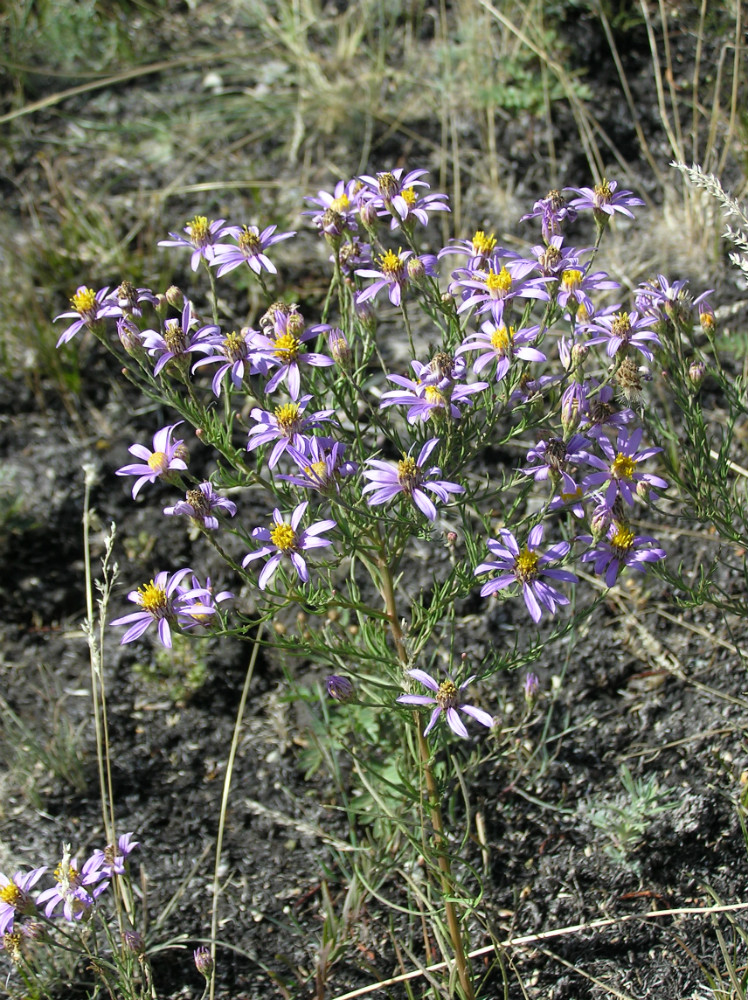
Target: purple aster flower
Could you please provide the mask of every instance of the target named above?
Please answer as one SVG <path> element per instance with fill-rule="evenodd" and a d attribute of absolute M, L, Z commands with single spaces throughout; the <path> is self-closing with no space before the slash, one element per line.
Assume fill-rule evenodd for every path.
<path fill-rule="evenodd" d="M 423 445 L 417 461 L 409 455 L 404 455 L 403 459 L 396 463 L 370 459 L 367 464 L 373 468 L 364 471 L 363 475 L 371 481 L 363 487 L 362 494 L 372 493 L 367 502 L 371 506 L 387 503 L 402 494 L 417 507 L 431 522 L 435 520 L 437 511 L 433 502 L 423 490 L 429 490 L 443 503 L 448 502 L 450 494 L 464 493 L 464 488 L 458 484 L 430 478 L 440 474 L 441 470 L 436 466 L 426 469 L 422 468 L 439 441 L 439 438 L 432 438 Z"/>
<path fill-rule="evenodd" d="M 333 700 L 345 703 L 351 701 L 355 694 L 354 686 L 348 677 L 340 675 L 330 675 L 326 681 L 326 689 L 328 694 Z"/>
<path fill-rule="evenodd" d="M 583 255 L 593 254 L 594 248 L 576 248 L 563 246 L 564 237 L 560 235 L 555 235 L 545 244 L 532 245 L 531 250 L 537 261 L 537 268 L 544 277 L 558 278 L 567 270 L 580 267 L 580 260 Z"/>
<path fill-rule="evenodd" d="M 411 364 L 417 376 L 415 380 L 394 374 L 388 375 L 388 380 L 400 386 L 401 390 L 388 391 L 382 394 L 380 408 L 396 405 L 408 406 L 407 419 L 410 424 L 420 420 L 425 421 L 432 417 L 440 417 L 448 414 L 452 420 L 460 419 L 461 412 L 456 404 L 473 402 L 469 397 L 487 388 L 488 384 L 484 382 L 479 382 L 468 385 L 458 385 L 449 377 L 442 377 L 438 363 L 433 369 L 430 365 L 424 365 L 415 360 Z"/>
<path fill-rule="evenodd" d="M 214 255 L 218 242 L 230 229 L 224 226 L 225 220 L 221 219 L 208 222 L 207 217 L 196 215 L 184 228 L 185 237 L 175 233 L 168 233 L 172 239 L 159 241 L 158 245 L 166 247 L 186 247 L 192 250 L 191 259 L 191 269 L 196 272 L 202 258 L 209 264 L 213 261 Z"/>
<path fill-rule="evenodd" d="M 344 460 L 345 445 L 338 442 L 331 443 L 326 439 L 312 437 L 306 439 L 302 438 L 303 451 L 289 444 L 286 450 L 301 471 L 291 475 L 276 475 L 277 479 L 289 482 L 306 489 L 311 489 L 324 494 L 338 494 L 340 489 L 340 478 L 356 473 L 358 467 L 357 463 Z"/>
<path fill-rule="evenodd" d="M 359 293 L 357 297 L 357 302 L 365 302 L 377 295 L 380 290 L 387 288 L 390 302 L 397 307 L 401 304 L 403 291 L 411 280 L 411 264 L 413 260 L 420 261 L 423 265 L 425 274 L 433 275 L 435 270 L 435 257 L 431 255 L 424 255 L 420 257 L 413 257 L 413 252 L 409 250 L 405 251 L 400 250 L 396 253 L 390 249 L 384 254 L 379 255 L 380 270 L 369 268 L 357 269 L 355 273 L 361 277 L 377 279 L 374 283 Z"/>
<path fill-rule="evenodd" d="M 128 599 L 143 609 L 112 621 L 111 626 L 130 626 L 122 638 L 120 645 L 138 640 L 155 621 L 161 643 L 168 648 L 172 647 L 171 626 L 175 625 L 184 631 L 202 623 L 201 617 L 213 615 L 216 610 L 212 603 L 212 595 L 207 589 L 196 587 L 189 589 L 181 585 L 185 577 L 192 572 L 188 567 L 170 575 L 165 572 L 158 573 L 153 580 L 128 594 Z M 197 604 L 192 598 L 199 598 Z"/>
<path fill-rule="evenodd" d="M 652 317 L 641 316 L 636 312 L 616 311 L 619 307 L 615 306 L 592 319 L 581 323 L 583 330 L 599 334 L 587 340 L 588 347 L 605 342 L 607 355 L 612 358 L 620 351 L 625 354 L 629 347 L 635 348 L 649 361 L 653 361 L 653 355 L 649 345 L 660 346 L 660 340 L 656 332 L 652 329 Z"/>
<path fill-rule="evenodd" d="M 67 921 L 79 920 L 86 914 L 96 899 L 105 891 L 109 884 L 101 868 L 99 859 L 95 855 L 88 858 L 79 871 L 77 860 L 69 857 L 69 848 L 65 847 L 62 860 L 55 870 L 54 875 L 56 882 L 55 886 L 40 893 L 37 899 L 37 904 L 40 908 L 46 902 L 45 914 L 49 919 L 61 902 L 63 906 L 63 916 Z"/>
<path fill-rule="evenodd" d="M 713 320 L 713 313 L 707 300 L 714 290 L 707 290 L 695 298 L 690 293 L 687 279 L 671 282 L 661 274 L 653 280 L 640 285 L 636 295 L 636 306 L 639 311 L 658 322 L 668 326 L 672 323 L 683 329 L 690 330 L 693 326 L 695 319 L 695 311 L 697 306 L 702 317 L 705 312 L 710 313 Z"/>
<path fill-rule="evenodd" d="M 205 946 L 200 946 L 193 951 L 193 957 L 196 969 L 206 980 L 210 980 L 214 969 L 214 962 L 209 948 Z"/>
<path fill-rule="evenodd" d="M 536 262 L 517 257 L 504 262 L 498 257 L 491 257 L 488 270 L 459 270 L 454 273 L 450 290 L 456 293 L 461 290 L 465 296 L 457 309 L 458 315 L 475 307 L 478 316 L 489 311 L 498 326 L 504 321 L 504 311 L 516 299 L 532 298 L 547 301 L 551 298 L 545 286 L 550 279 L 543 277 L 527 278 L 536 266 Z"/>
<path fill-rule="evenodd" d="M 616 289 L 620 287 L 619 283 L 610 279 L 604 271 L 598 271 L 591 274 L 587 268 L 579 267 L 570 267 L 561 273 L 558 285 L 557 296 L 557 303 L 567 309 L 575 317 L 581 305 L 587 316 L 593 315 L 595 309 L 594 305 L 588 294 L 588 291 Z"/>
<path fill-rule="evenodd" d="M 332 542 L 321 534 L 336 527 L 337 522 L 333 520 L 317 521 L 299 533 L 298 529 L 309 503 L 305 501 L 296 507 L 292 514 L 290 523 L 285 521 L 277 508 L 273 512 L 273 522 L 270 529 L 259 527 L 252 530 L 252 538 L 267 543 L 257 550 L 248 554 L 241 563 L 243 567 L 258 558 L 270 557 L 259 575 L 258 585 L 262 591 L 266 588 L 284 558 L 290 559 L 298 577 L 305 584 L 309 579 L 309 572 L 302 553 L 310 550 L 331 546 Z"/>
<path fill-rule="evenodd" d="M 584 398 L 579 410 L 582 426 L 590 436 L 597 437 L 603 434 L 606 427 L 618 430 L 635 420 L 635 413 L 630 409 L 615 410 L 612 404 L 614 393 L 613 386 L 607 385 L 598 388 L 599 383 L 594 378 L 585 383 L 585 391 Z"/>
<path fill-rule="evenodd" d="M 236 515 L 236 505 L 231 501 L 215 492 L 210 482 L 206 481 L 198 486 L 187 491 L 185 500 L 179 501 L 172 506 L 164 508 L 163 513 L 167 516 L 187 516 L 191 518 L 201 526 L 210 530 L 217 530 L 219 526 L 218 518 L 214 516 L 213 511 L 223 512 L 232 517 Z"/>
<path fill-rule="evenodd" d="M 580 520 L 586 518 L 586 512 L 583 502 L 586 499 L 584 491 L 580 485 L 573 492 L 567 493 L 561 493 L 553 497 L 548 505 L 547 511 L 552 512 L 562 510 L 571 512 L 573 516 Z"/>
<path fill-rule="evenodd" d="M 416 219 L 424 225 L 428 224 L 428 211 L 449 211 L 446 195 L 433 193 L 420 196 L 416 191 L 416 187 L 429 188 L 428 184 L 420 178 L 429 172 L 424 169 L 413 170 L 406 173 L 402 167 L 391 171 L 378 173 L 376 176 L 364 175 L 357 179 L 364 184 L 359 193 L 360 202 L 371 212 L 375 210 L 378 216 L 391 215 L 391 229 L 412 224 L 412 220 Z"/>
<path fill-rule="evenodd" d="M 529 672 L 526 676 L 523 686 L 523 690 L 525 699 L 529 704 L 533 704 L 539 694 L 540 686 L 539 678 L 537 676 L 534 672 Z"/>
<path fill-rule="evenodd" d="M 104 850 L 98 849 L 93 852 L 91 859 L 100 869 L 104 876 L 111 878 L 113 874 L 124 875 L 126 868 L 126 862 L 129 855 L 134 849 L 140 846 L 139 842 L 133 840 L 134 833 L 130 832 L 119 836 L 116 845 L 108 845 Z"/>
<path fill-rule="evenodd" d="M 355 236 L 342 244 L 337 250 L 337 259 L 344 277 L 351 278 L 360 267 L 370 267 L 372 263 L 372 253 L 370 244 L 362 241 Z M 336 259 L 336 253 L 329 257 L 330 262 L 335 263 Z"/>
<path fill-rule="evenodd" d="M 41 867 L 25 872 L 17 871 L 11 879 L 0 872 L 0 936 L 12 930 L 15 915 L 24 916 L 33 914 L 36 910 L 35 903 L 31 896 L 30 891 L 39 879 L 46 871 L 47 867 Z"/>
<path fill-rule="evenodd" d="M 236 247 L 221 243 L 215 247 L 211 264 L 217 268 L 217 276 L 220 277 L 245 263 L 255 274 L 260 275 L 263 269 L 272 274 L 278 273 L 276 267 L 264 252 L 267 248 L 296 235 L 295 231 L 276 233 L 277 226 L 271 225 L 260 231 L 258 227 L 245 225 L 241 227 L 231 226 L 224 229 L 224 235 L 231 235 L 237 242 Z"/>
<path fill-rule="evenodd" d="M 268 366 L 262 363 L 263 355 L 257 343 L 260 333 L 250 328 L 243 328 L 240 334 L 234 331 L 222 337 L 211 338 L 208 342 L 216 353 L 199 360 L 193 365 L 192 372 L 206 365 L 219 364 L 212 381 L 212 390 L 216 397 L 220 396 L 224 375 L 229 374 L 231 382 L 235 389 L 241 389 L 245 375 L 261 373 L 265 374 Z"/>
<path fill-rule="evenodd" d="M 460 699 L 460 694 L 475 678 L 474 674 L 457 687 L 452 679 L 448 678 L 440 684 L 429 674 L 419 669 L 411 669 L 406 673 L 434 693 L 434 696 L 403 694 L 396 699 L 398 703 L 417 706 L 436 704 L 423 735 L 428 735 L 443 712 L 449 726 L 454 733 L 462 738 L 468 738 L 468 732 L 458 714 L 458 710 L 471 717 L 487 728 L 491 728 L 494 722 L 493 717 L 486 712 L 471 705 L 466 704 Z"/>
<path fill-rule="evenodd" d="M 527 543 L 521 550 L 513 534 L 507 529 L 500 530 L 501 542 L 489 538 L 487 545 L 490 553 L 497 557 L 496 561 L 489 560 L 480 564 L 475 570 L 475 575 L 496 571 L 502 574 L 482 585 L 480 596 L 488 596 L 516 582 L 521 584 L 526 605 L 533 620 L 538 623 L 544 607 L 553 615 L 559 605 L 568 605 L 569 599 L 548 583 L 547 579 L 576 583 L 578 577 L 566 570 L 548 568 L 548 564 L 564 557 L 570 549 L 569 542 L 559 542 L 549 548 L 544 555 L 537 551 L 543 537 L 543 525 L 536 525 L 529 533 Z"/>
<path fill-rule="evenodd" d="M 256 407 L 251 410 L 250 416 L 256 423 L 248 432 L 247 450 L 251 451 L 273 441 L 276 442 L 268 459 L 269 468 L 274 468 L 283 453 L 291 444 L 299 452 L 304 453 L 306 446 L 303 431 L 317 426 L 321 423 L 330 420 L 334 411 L 331 409 L 304 416 L 304 412 L 312 396 L 306 394 L 297 402 L 287 403 L 275 408 L 272 413 Z"/>
<path fill-rule="evenodd" d="M 484 268 L 489 259 L 493 256 L 505 257 L 517 257 L 518 255 L 513 252 L 497 246 L 497 241 L 493 233 L 487 235 L 483 230 L 477 230 L 471 240 L 458 240 L 440 250 L 437 256 L 440 260 L 444 255 L 455 254 L 467 255 L 468 259 L 466 269 L 470 271 Z"/>
<path fill-rule="evenodd" d="M 302 350 L 302 344 L 317 337 L 329 328 L 325 325 L 315 325 L 304 332 L 302 315 L 296 311 L 286 312 L 275 310 L 272 333 L 257 334 L 255 338 L 255 349 L 267 370 L 277 368 L 265 387 L 265 393 L 272 393 L 285 380 L 289 394 L 294 401 L 298 399 L 301 381 L 299 363 L 305 364 L 315 367 L 329 367 L 335 364 L 333 359 L 324 354 Z"/>
<path fill-rule="evenodd" d="M 335 240 L 347 233 L 355 233 L 358 228 L 354 213 L 358 207 L 360 184 L 356 179 L 346 182 L 338 181 L 332 194 L 320 189 L 316 197 L 308 196 L 305 200 L 322 211 L 310 210 L 301 214 L 312 216 L 312 221 L 320 233 Z"/>
<path fill-rule="evenodd" d="M 546 360 L 546 355 L 530 345 L 539 334 L 539 325 L 517 329 L 488 320 L 482 324 L 480 330 L 468 335 L 456 352 L 459 355 L 469 351 L 477 351 L 481 352 L 474 362 L 473 369 L 477 374 L 492 363 L 496 363 L 496 382 L 501 381 L 510 369 L 512 361 L 515 357 L 528 362 L 541 362 Z"/>
<path fill-rule="evenodd" d="M 550 481 L 553 491 L 561 488 L 562 493 L 572 495 L 576 493 L 578 485 L 568 470 L 587 460 L 587 450 L 591 443 L 580 434 L 574 434 L 568 441 L 555 437 L 541 441 L 528 451 L 527 458 L 530 465 L 520 471 L 532 476 L 536 482 Z"/>
<path fill-rule="evenodd" d="M 118 317 L 122 315 L 122 311 L 115 301 L 109 295 L 109 288 L 105 287 L 96 292 L 85 286 L 80 286 L 70 301 L 73 310 L 64 312 L 55 317 L 54 321 L 64 318 L 70 318 L 75 317 L 75 321 L 64 330 L 57 341 L 57 347 L 70 341 L 84 327 L 93 329 L 96 323 L 108 317 Z"/>
<path fill-rule="evenodd" d="M 129 317 L 142 316 L 141 305 L 146 302 L 156 308 L 159 303 L 158 297 L 148 288 L 137 288 L 130 282 L 125 280 L 114 290 L 111 297 L 116 303 L 124 316 Z"/>
<path fill-rule="evenodd" d="M 142 462 L 124 466 L 117 470 L 116 474 L 121 476 L 132 475 L 139 477 L 132 488 L 132 495 L 134 499 L 144 484 L 148 482 L 152 483 L 161 478 L 167 478 L 171 472 L 186 470 L 188 453 L 182 439 L 172 441 L 172 432 L 184 421 L 180 421 L 175 424 L 162 428 L 154 434 L 152 451 L 142 444 L 133 444 L 128 450 Z"/>
<path fill-rule="evenodd" d="M 582 485 L 586 490 L 591 486 L 604 488 L 604 503 L 612 509 L 618 495 L 631 507 L 634 502 L 634 492 L 643 491 L 645 496 L 649 494 L 648 486 L 666 490 L 668 482 L 657 476 L 637 471 L 637 465 L 663 450 L 657 447 L 638 450 L 643 434 L 643 428 L 636 428 L 629 436 L 624 428 L 619 431 L 615 448 L 606 437 L 600 436 L 596 438 L 597 443 L 604 453 L 605 459 L 588 452 L 586 458 L 587 463 L 601 470 L 588 475 Z"/>
<path fill-rule="evenodd" d="M 567 220 L 572 223 L 576 217 L 576 210 L 567 201 L 558 190 L 551 190 L 545 198 L 536 201 L 531 212 L 521 217 L 520 222 L 535 218 L 541 218 L 542 236 L 547 245 L 551 245 L 554 238 L 559 237 L 563 231 L 563 223 Z"/>
<path fill-rule="evenodd" d="M 214 324 L 201 326 L 197 329 L 192 329 L 197 319 L 193 316 L 191 303 L 186 299 L 180 320 L 174 318 L 165 320 L 163 333 L 153 330 L 144 330 L 141 335 L 142 343 L 152 357 L 158 358 L 154 367 L 154 375 L 158 375 L 169 361 L 183 358 L 192 353 L 211 353 L 214 348 L 211 338 L 220 333 L 220 328 Z"/>
<path fill-rule="evenodd" d="M 581 561 L 593 563 L 593 572 L 597 575 L 604 575 L 606 587 L 612 587 L 622 569 L 628 567 L 644 572 L 647 565 L 666 558 L 667 552 L 659 547 L 656 539 L 650 536 L 635 534 L 625 521 L 613 521 L 606 538 L 600 541 L 581 556 Z M 589 544 L 594 541 L 591 535 L 582 535 L 578 540 Z"/>
<path fill-rule="evenodd" d="M 569 187 L 563 190 L 577 196 L 569 201 L 570 208 L 578 210 L 592 210 L 597 224 L 605 225 L 616 212 L 633 219 L 633 214 L 629 209 L 646 204 L 643 200 L 633 195 L 631 191 L 625 190 L 617 191 L 617 181 L 604 180 L 593 188 L 586 187 L 578 188 Z"/>

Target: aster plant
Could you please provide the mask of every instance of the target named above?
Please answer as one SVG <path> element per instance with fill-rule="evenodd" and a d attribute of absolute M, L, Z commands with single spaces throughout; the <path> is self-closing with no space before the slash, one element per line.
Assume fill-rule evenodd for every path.
<path fill-rule="evenodd" d="M 459 738 L 494 740 L 491 678 L 503 669 L 527 669 L 551 639 L 567 635 L 601 597 L 580 584 L 580 564 L 612 587 L 628 570 L 649 571 L 666 557 L 656 537 L 638 533 L 637 518 L 662 516 L 653 505 L 668 484 L 657 468 L 677 450 L 649 442 L 652 421 L 639 405 L 667 347 L 681 352 L 694 394 L 709 372 L 703 358 L 684 354 L 694 329 L 713 339 L 716 320 L 707 292 L 692 298 L 686 284 L 660 276 L 623 302 L 622 284 L 601 267 L 602 238 L 609 225 L 630 224 L 641 200 L 612 181 L 551 192 L 523 216 L 530 234 L 522 251 L 500 247 L 490 226 L 441 246 L 421 244 L 420 234 L 435 214 L 449 211 L 447 196 L 431 192 L 425 169 L 400 167 L 342 181 L 308 198 L 310 221 L 333 268 L 321 313 L 308 322 L 286 291 L 272 299 L 266 282 L 276 282 L 285 242 L 295 233 L 196 218 L 162 246 L 189 250 L 204 287 L 155 296 L 145 289 L 77 293 L 61 343 L 90 328 L 118 357 L 134 383 L 177 415 L 154 435 L 152 447 L 130 446 L 136 461 L 115 471 L 135 478 L 132 495 L 157 484 L 164 516 L 191 519 L 214 560 L 211 580 L 191 569 L 164 570 L 127 596 L 136 609 L 111 621 L 125 645 L 150 635 L 168 647 L 174 631 L 270 644 L 321 667 L 335 719 L 354 719 L 365 709 L 386 720 L 386 740 L 355 746 L 355 761 L 373 780 L 389 745 L 403 784 L 397 821 L 407 832 L 428 813 L 429 833 L 417 838 L 436 890 L 446 959 L 453 962 L 459 996 L 471 1000 L 475 993 L 465 947 L 461 888 L 453 876 L 442 805 L 450 783 L 440 762 Z M 462 607 L 476 597 L 499 598 L 518 638 L 513 649 L 490 648 L 465 670 L 452 652 Z M 266 295 L 253 319 L 230 316 L 223 330 L 216 319 L 222 284 L 245 265 Z M 84 877 L 89 898 L 123 867 L 130 841 L 108 860 L 98 855 Z M 194 476 L 183 440 L 174 437 L 181 425 L 194 428 L 209 469 Z M 74 899 L 62 879 L 43 901 L 54 912 Z M 10 897 L 33 888 L 31 872 L 1 889 Z M 410 565 L 425 570 L 415 587 L 402 576 Z M 571 221 L 588 235 L 578 246 L 567 232 Z M 193 301 L 215 322 L 203 327 L 195 319 Z M 534 705 L 538 683 L 527 680 L 525 702 Z M 10 898 L 0 919 L 15 919 Z M 392 361 L 391 345 L 411 353 Z M 260 525 L 258 511 L 272 511 Z"/>

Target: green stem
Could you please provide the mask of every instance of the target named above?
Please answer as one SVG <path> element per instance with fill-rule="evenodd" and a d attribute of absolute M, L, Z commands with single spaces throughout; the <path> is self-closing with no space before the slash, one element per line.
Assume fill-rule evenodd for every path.
<path fill-rule="evenodd" d="M 454 950 L 458 976 L 466 1000 L 473 1000 L 474 992 L 464 949 L 457 911 L 453 901 L 454 887 L 437 782 L 431 764 L 431 754 L 426 739 L 423 735 L 419 713 L 413 712 L 417 734 L 420 763 L 425 776 L 429 811 L 440 874 L 441 891 L 446 913 L 448 928 Z M 382 594 L 397 654 L 403 668 L 407 667 L 409 660 L 397 614 L 393 580 L 389 567 L 382 557 L 378 564 Z"/>

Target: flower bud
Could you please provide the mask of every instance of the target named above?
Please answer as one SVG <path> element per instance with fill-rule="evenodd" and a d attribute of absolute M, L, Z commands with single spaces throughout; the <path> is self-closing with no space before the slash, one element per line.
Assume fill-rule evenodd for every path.
<path fill-rule="evenodd" d="M 327 678 L 326 687 L 329 696 L 336 701 L 345 703 L 351 701 L 355 695 L 353 684 L 348 678 L 340 675 L 331 675 Z"/>
<path fill-rule="evenodd" d="M 132 354 L 142 347 L 141 334 L 137 326 L 130 320 L 124 317 L 120 317 L 117 321 L 117 332 L 122 345 L 126 352 Z"/>
<path fill-rule="evenodd" d="M 145 942 L 141 934 L 137 931 L 128 929 L 123 932 L 123 942 L 128 951 L 136 955 L 143 955 L 146 949 Z"/>
<path fill-rule="evenodd" d="M 182 441 L 176 445 L 174 452 L 174 457 L 183 461 L 188 465 L 190 457 L 189 449 L 187 447 Z"/>
<path fill-rule="evenodd" d="M 376 208 L 370 200 L 361 205 L 359 212 L 362 224 L 368 229 L 373 228 L 376 224 L 378 217 Z"/>
<path fill-rule="evenodd" d="M 349 343 L 342 330 L 332 327 L 327 334 L 329 351 L 332 358 L 341 368 L 346 369 L 350 366 L 352 356 L 352 352 Z"/>
<path fill-rule="evenodd" d="M 536 674 L 531 672 L 526 675 L 523 687 L 525 700 L 528 706 L 532 706 L 537 698 L 540 686 L 539 680 Z"/>
<path fill-rule="evenodd" d="M 590 525 L 593 537 L 596 542 L 600 541 L 607 533 L 613 520 L 613 513 L 607 505 L 603 503 L 599 503 L 595 508 L 590 519 Z"/>
<path fill-rule="evenodd" d="M 193 956 L 196 968 L 208 981 L 211 977 L 214 969 L 214 962 L 211 956 L 210 949 L 205 946 L 200 946 L 194 950 Z"/>
<path fill-rule="evenodd" d="M 407 262 L 407 271 L 409 279 L 414 282 L 422 280 L 426 273 L 425 267 L 422 261 L 417 257 L 411 257 Z"/>
<path fill-rule="evenodd" d="M 714 332 L 716 327 L 716 319 L 711 305 L 707 302 L 701 302 L 699 305 L 699 312 L 700 324 L 704 332 L 708 334 Z"/>
<path fill-rule="evenodd" d="M 181 290 L 176 286 L 172 285 L 166 291 L 165 296 L 167 303 L 173 307 L 180 310 L 183 308 L 184 302 L 184 296 Z"/>
<path fill-rule="evenodd" d="M 706 367 L 703 361 L 695 361 L 690 364 L 688 371 L 688 377 L 695 391 L 699 390 L 706 374 Z"/>

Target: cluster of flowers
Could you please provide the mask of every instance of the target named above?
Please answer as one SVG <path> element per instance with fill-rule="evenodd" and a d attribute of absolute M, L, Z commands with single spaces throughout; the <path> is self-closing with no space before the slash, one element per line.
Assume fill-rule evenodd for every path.
<path fill-rule="evenodd" d="M 46 922 L 61 915 L 67 923 L 91 919 L 97 899 L 110 887 L 112 879 L 125 874 L 129 855 L 139 844 L 130 832 L 120 836 L 116 844 L 95 850 L 80 867 L 66 846 L 61 861 L 52 874 L 56 884 L 41 891 L 35 891 L 36 886 L 48 869 L 44 866 L 25 871 L 18 871 L 10 878 L 0 872 L 0 932 L 3 947 L 14 961 L 23 955 L 25 945 L 43 939 L 47 932 Z"/>
<path fill-rule="evenodd" d="M 216 323 L 202 323 L 192 303 L 176 288 L 162 295 L 124 283 L 114 291 L 79 288 L 63 318 L 74 319 L 58 339 L 65 344 L 84 327 L 101 336 L 105 319 L 116 319 L 121 344 L 153 378 L 168 376 L 184 381 L 213 365 L 212 394 L 242 392 L 256 399 L 284 388 L 289 398 L 272 408 L 252 407 L 246 450 L 261 453 L 272 476 L 345 511 L 365 497 L 369 508 L 401 501 L 434 523 L 438 506 L 466 492 L 463 484 L 442 478 L 441 466 L 429 463 L 466 414 L 499 399 L 507 412 L 560 393 L 560 427 L 529 450 L 522 473 L 550 490 L 542 512 L 522 539 L 505 526 L 487 542 L 488 557 L 472 568 L 476 576 L 491 575 L 479 592 L 486 597 L 518 583 L 533 621 L 570 602 L 558 585 L 577 582 L 576 574 L 557 565 L 568 558 L 574 544 L 582 547 L 579 557 L 611 587 L 624 567 L 641 570 L 666 556 L 653 537 L 635 533 L 630 515 L 637 502 L 650 503 L 668 482 L 641 467 L 661 449 L 642 447 L 643 432 L 631 407 L 638 399 L 663 333 L 675 323 L 714 325 L 707 292 L 694 300 L 684 282 L 669 283 L 662 275 L 638 288 L 631 310 L 619 304 L 596 306 L 597 294 L 621 287 L 594 264 L 600 235 L 616 213 L 633 219 L 632 208 L 644 203 L 612 182 L 551 192 L 523 220 L 540 219 L 542 240 L 523 257 L 481 230 L 432 254 L 417 254 L 414 233 L 435 212 L 449 211 L 447 196 L 429 192 L 424 170 L 397 169 L 344 182 L 310 199 L 312 221 L 331 249 L 338 279 L 350 292 L 361 329 L 373 328 L 372 303 L 381 292 L 404 311 L 409 294 L 420 293 L 447 319 L 443 348 L 428 360 L 411 360 L 412 378 L 396 372 L 384 373 L 395 389 L 378 393 L 378 409 L 401 408 L 407 425 L 417 431 L 427 423 L 449 432 L 415 440 L 397 463 L 359 452 L 359 462 L 348 459 L 335 408 L 314 409 L 309 370 L 348 370 L 358 346 L 342 330 L 324 323 L 307 327 L 298 307 L 275 301 L 260 319 L 259 328 L 224 333 Z M 243 265 L 259 278 L 277 271 L 266 250 L 296 234 L 251 226 L 238 227 L 198 216 L 161 246 L 189 248 L 194 271 L 202 262 L 219 277 Z M 208 623 L 229 593 L 215 595 L 186 569 L 171 576 L 164 573 L 128 596 L 141 609 L 112 623 L 130 626 L 121 641 L 134 641 L 155 621 L 161 641 L 168 646 L 171 626 L 187 629 Z M 310 581 L 306 554 L 330 546 L 338 521 L 328 517 L 303 527 L 311 500 L 304 500 L 287 514 L 275 507 L 268 524 L 251 530 L 258 547 L 243 557 L 243 568 L 265 559 L 255 583 L 264 591 L 282 564 L 303 583 Z M 145 484 L 162 480 L 182 487 L 189 455 L 173 424 L 156 432 L 151 449 L 138 443 L 129 449 L 139 461 L 117 470 L 119 475 L 134 476 L 133 498 Z M 163 509 L 166 516 L 189 516 L 205 531 L 215 531 L 237 508 L 205 482 L 187 487 L 185 499 Z M 440 684 L 421 670 L 410 673 L 436 695 L 404 695 L 404 704 L 437 703 L 428 730 L 443 710 L 452 729 L 463 736 L 458 707 L 488 726 L 486 713 L 462 705 L 453 680 Z M 588 529 L 542 550 L 545 513 L 568 512 Z M 594 248 L 566 244 L 567 225 L 585 211 L 591 212 L 599 234 Z M 410 249 L 383 249 L 376 233 L 381 220 L 403 236 Z M 438 286 L 439 261 L 460 254 L 466 263 L 452 272 L 446 294 Z M 584 374 L 592 347 L 603 347 L 609 368 L 599 378 Z M 159 329 L 140 328 L 146 304 L 160 317 Z M 544 371 L 554 337 L 561 373 Z M 328 354 L 309 348 L 327 339 Z M 529 320 L 537 303 L 543 314 L 534 323 Z M 165 318 L 169 308 L 181 310 L 180 318 Z M 468 330 L 470 317 L 477 317 L 479 329 Z M 281 462 L 293 464 L 287 472 L 275 471 Z"/>

